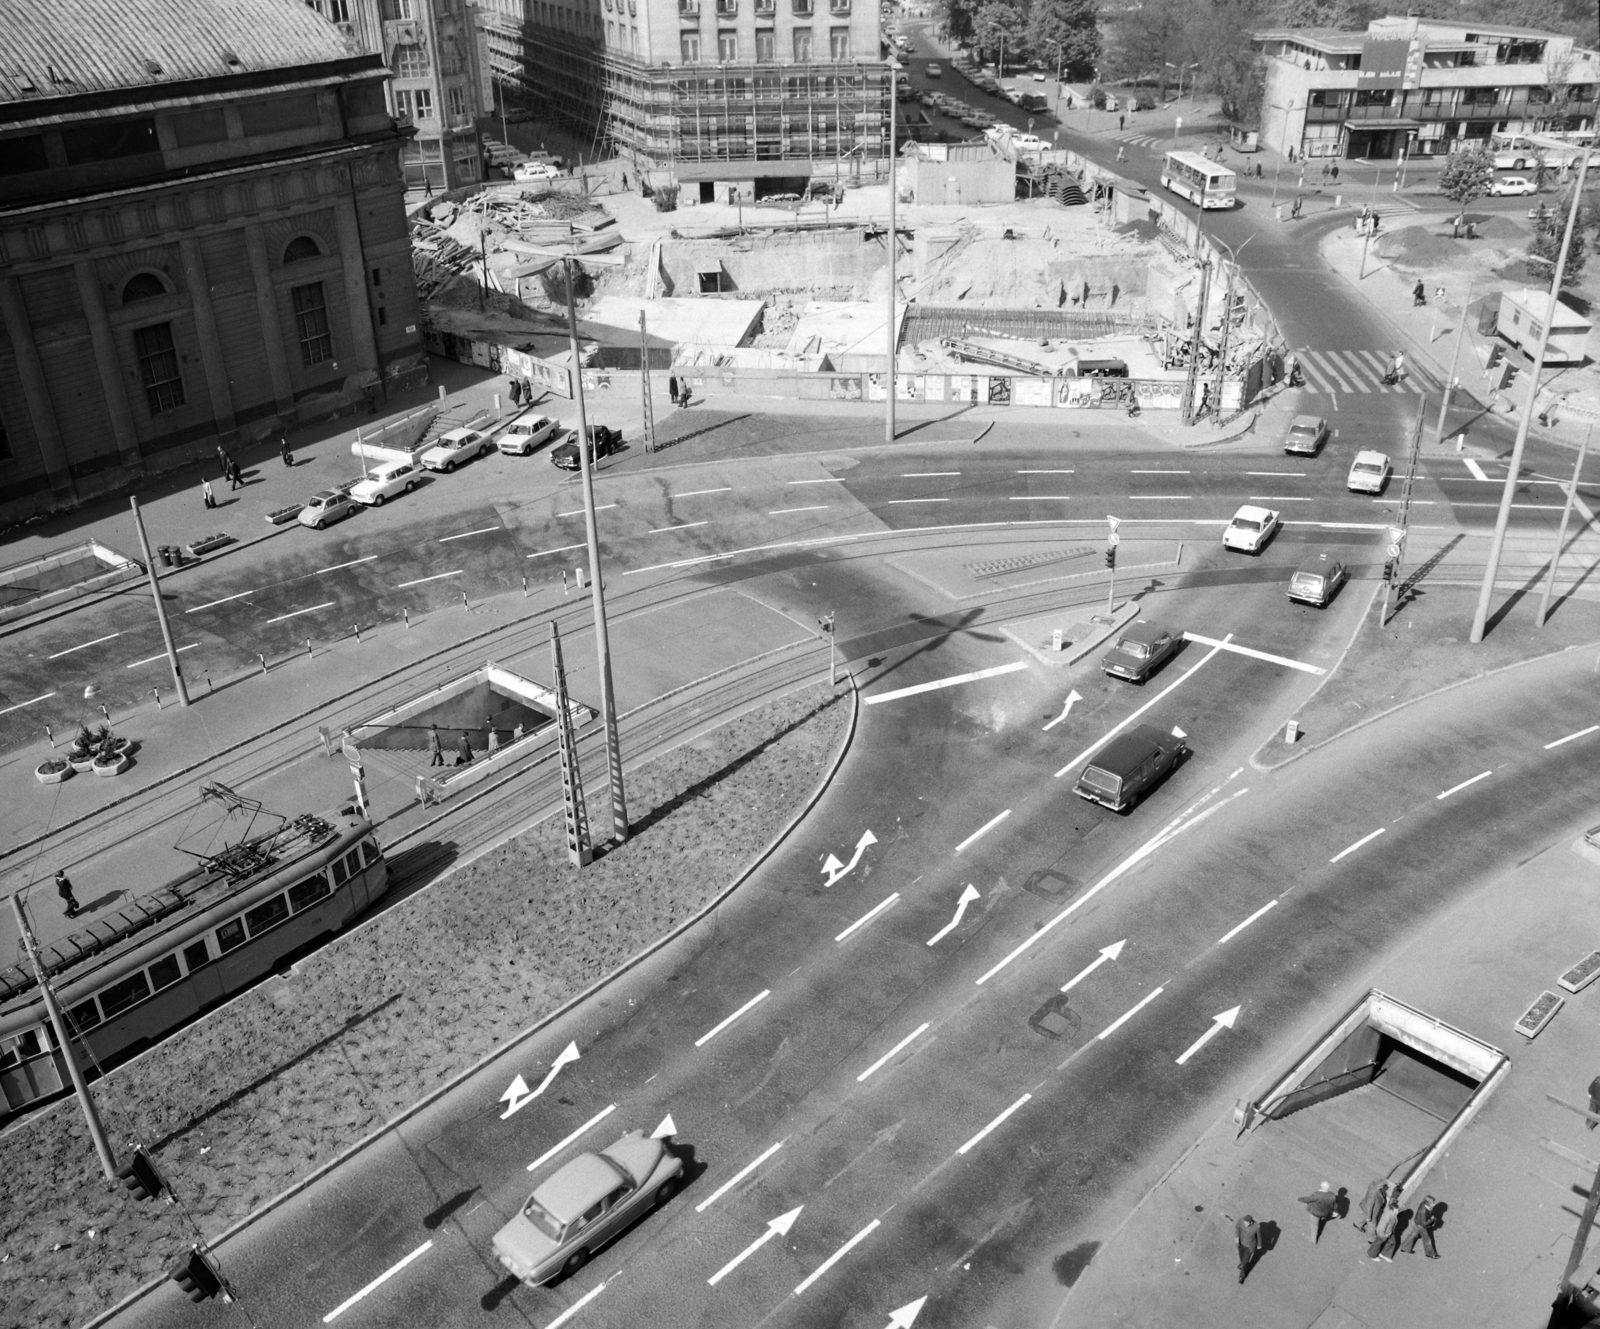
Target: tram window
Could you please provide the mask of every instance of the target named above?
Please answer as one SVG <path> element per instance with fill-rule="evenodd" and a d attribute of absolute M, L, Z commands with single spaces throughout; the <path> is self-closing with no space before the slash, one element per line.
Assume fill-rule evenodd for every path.
<path fill-rule="evenodd" d="M 139 971 L 120 982 L 105 989 L 99 994 L 101 1006 L 107 1019 L 111 1018 L 148 997 L 151 993 L 150 986 L 143 971 Z"/>
<path fill-rule="evenodd" d="M 343 858 L 335 861 L 331 864 L 334 887 L 343 886 L 348 876 Z"/>
<path fill-rule="evenodd" d="M 331 891 L 326 878 L 319 873 L 290 888 L 288 894 L 290 905 L 293 911 L 298 912 L 329 895 Z"/>
<path fill-rule="evenodd" d="M 212 958 L 209 952 L 206 940 L 202 938 L 196 942 L 184 948 L 183 955 L 184 962 L 187 972 L 192 973 L 210 963 Z"/>
<path fill-rule="evenodd" d="M 344 861 L 348 873 L 353 876 L 362 871 L 361 855 L 358 847 L 351 850 Z"/>
<path fill-rule="evenodd" d="M 225 953 L 243 944 L 245 940 L 244 924 L 242 919 L 234 919 L 218 928 L 217 935 L 219 950 Z"/>
<path fill-rule="evenodd" d="M 284 896 L 279 894 L 248 911 L 245 916 L 252 936 L 259 935 L 281 922 L 289 916 L 289 906 Z"/>
<path fill-rule="evenodd" d="M 362 842 L 361 847 L 367 864 L 371 865 L 379 861 L 383 855 L 374 841 L 367 840 Z"/>
<path fill-rule="evenodd" d="M 80 1033 L 94 1027 L 102 1021 L 95 999 L 91 997 L 68 1012 L 72 1032 Z"/>
<path fill-rule="evenodd" d="M 177 955 L 168 955 L 149 966 L 148 973 L 153 989 L 158 991 L 178 981 L 182 975 Z"/>

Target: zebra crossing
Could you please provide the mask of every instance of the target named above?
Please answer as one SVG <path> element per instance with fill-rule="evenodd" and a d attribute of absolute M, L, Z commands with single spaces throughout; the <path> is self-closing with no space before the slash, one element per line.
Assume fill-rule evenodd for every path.
<path fill-rule="evenodd" d="M 1433 371 L 1408 357 L 1405 378 L 1394 386 L 1383 384 L 1383 377 L 1393 362 L 1393 355 L 1367 349 L 1306 349 L 1295 351 L 1307 388 L 1319 392 L 1414 394 L 1439 392 L 1443 386 L 1443 379 Z"/>
<path fill-rule="evenodd" d="M 1133 133 L 1131 134 L 1121 134 L 1113 136 L 1117 141 L 1150 148 L 1165 147 L 1171 140 L 1171 135 L 1158 135 Z"/>

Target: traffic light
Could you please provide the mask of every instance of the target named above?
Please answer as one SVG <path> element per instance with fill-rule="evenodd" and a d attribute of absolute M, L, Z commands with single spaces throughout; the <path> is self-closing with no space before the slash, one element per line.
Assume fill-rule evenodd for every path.
<path fill-rule="evenodd" d="M 1116 550 L 1115 546 L 1108 546 L 1105 551 L 1105 566 L 1109 569 L 1114 570 L 1116 565 Z"/>
<path fill-rule="evenodd" d="M 197 1245 L 170 1271 L 170 1275 L 192 1302 L 199 1303 L 221 1294 L 225 1302 L 231 1302 L 232 1298 L 219 1271 L 207 1255 Z"/>
<path fill-rule="evenodd" d="M 1500 364 L 1493 382 L 1494 391 L 1503 392 L 1507 390 L 1514 384 L 1520 367 L 1509 359 Z"/>
<path fill-rule="evenodd" d="M 1495 343 L 1490 345 L 1486 365 L 1486 370 L 1496 368 L 1505 359 L 1505 350 L 1502 345 Z"/>
<path fill-rule="evenodd" d="M 128 1162 L 118 1169 L 117 1175 L 134 1199 L 141 1201 L 158 1197 L 165 1188 L 165 1183 L 150 1157 L 141 1149 L 137 1149 Z"/>

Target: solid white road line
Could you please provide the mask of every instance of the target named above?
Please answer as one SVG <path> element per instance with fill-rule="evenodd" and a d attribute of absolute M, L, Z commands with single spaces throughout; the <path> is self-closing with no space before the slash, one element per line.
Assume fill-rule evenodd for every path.
<path fill-rule="evenodd" d="M 354 560 L 318 570 L 314 575 L 323 575 L 327 573 L 374 560 L 380 556 L 375 554 Z"/>
<path fill-rule="evenodd" d="M 1309 502 L 1314 501 L 1311 497 L 1297 496 L 1249 495 L 1247 501 L 1254 502 Z"/>
<path fill-rule="evenodd" d="M 864 704 L 873 705 L 910 696 L 1016 672 L 1028 668 L 1027 661 L 1018 661 L 1013 663 L 955 676 L 863 698 Z"/>
<path fill-rule="evenodd" d="M 256 590 L 249 590 L 238 593 L 186 610 L 187 614 L 197 612 L 228 602 L 255 594 Z"/>
<path fill-rule="evenodd" d="M 847 1241 L 794 1289 L 794 1295 L 800 1295 L 845 1255 L 880 1226 L 881 1220 L 875 1219 Z"/>
<path fill-rule="evenodd" d="M 1011 810 L 1007 809 L 994 817 L 980 828 L 958 844 L 953 852 L 958 854 L 994 827 L 1011 815 Z"/>
<path fill-rule="evenodd" d="M 670 496 L 675 499 L 707 495 L 725 492 L 731 492 L 731 487 L 726 486 L 698 491 L 687 491 L 682 493 Z"/>
<path fill-rule="evenodd" d="M 1259 651 L 1228 642 L 1221 641 L 1190 632 L 1184 632 L 1185 639 L 1199 644 L 1211 646 L 1263 661 L 1288 667 L 1319 676 L 1326 675 L 1326 669 L 1280 656 Z"/>
<path fill-rule="evenodd" d="M 1215 944 L 1219 946 L 1226 943 L 1268 912 L 1279 903 L 1275 898 L 1223 935 Z"/>
<path fill-rule="evenodd" d="M 532 1172 L 558 1154 L 615 1111 L 617 1105 L 611 1104 L 528 1165 L 526 1170 Z"/>
<path fill-rule="evenodd" d="M 703 520 L 696 522 L 682 523 L 677 525 L 668 527 L 651 529 L 648 533 L 655 534 L 693 528 L 707 525 L 708 521 Z"/>
<path fill-rule="evenodd" d="M 1191 494 L 1149 494 L 1145 495 L 1128 495 L 1129 500 L 1191 500 L 1195 496 Z"/>
<path fill-rule="evenodd" d="M 163 653 L 146 658 L 142 660 L 133 662 L 125 666 L 126 669 L 131 669 L 157 661 L 168 659 L 167 654 Z M 198 647 L 199 643 L 191 643 L 177 648 L 175 653 L 181 653 Z"/>
<path fill-rule="evenodd" d="M 527 554 L 527 558 L 531 559 L 582 548 L 585 546 L 585 542 L 578 542 L 567 546 L 563 546 Z"/>
<path fill-rule="evenodd" d="M 48 656 L 47 660 L 53 660 L 110 640 L 121 635 L 120 631 L 74 646 Z"/>
<path fill-rule="evenodd" d="M 703 1212 L 754 1171 L 781 1148 L 788 1137 L 770 1146 L 716 1190 L 696 1207 L 697 1214 Z"/>
<path fill-rule="evenodd" d="M 1246 471 L 1245 475 L 1256 477 L 1285 477 L 1304 478 L 1307 473 L 1301 472 L 1255 471 Z"/>
<path fill-rule="evenodd" d="M 1014 473 L 1021 474 L 1075 474 L 1075 470 L 1069 469 L 1019 469 Z"/>
<path fill-rule="evenodd" d="M 1592 725 L 1544 745 L 1544 750 L 1549 750 L 1593 733 L 1600 730 L 1600 725 Z"/>
<path fill-rule="evenodd" d="M 811 485 L 827 483 L 844 483 L 843 477 L 828 477 L 826 478 L 820 478 L 793 480 L 785 483 L 791 486 Z"/>
<path fill-rule="evenodd" d="M 24 702 L 0 709 L 0 716 L 32 705 L 57 695 L 56 691 L 51 691 Z"/>
<path fill-rule="evenodd" d="M 608 1284 L 603 1282 L 584 1295 L 570 1307 L 545 1325 L 543 1329 L 558 1329 L 598 1296 Z"/>
<path fill-rule="evenodd" d="M 856 931 L 871 921 L 877 916 L 897 903 L 900 897 L 899 893 L 895 892 L 850 925 L 835 938 L 836 942 L 842 942 Z"/>
<path fill-rule="evenodd" d="M 887 505 L 924 504 L 931 503 L 946 503 L 952 500 L 945 497 L 928 497 L 926 498 L 898 499 L 885 500 Z"/>
<path fill-rule="evenodd" d="M 584 508 L 573 510 L 556 514 L 558 518 L 562 518 L 580 515 L 584 515 Z M 595 512 L 616 508 L 617 503 L 608 503 L 610 504 L 596 505 Z"/>
<path fill-rule="evenodd" d="M 767 515 L 786 515 L 796 513 L 824 510 L 828 509 L 829 505 L 812 505 L 814 506 L 799 507 L 787 509 L 773 510 L 768 511 Z"/>
<path fill-rule="evenodd" d="M 334 606 L 338 601 L 331 601 L 295 611 L 266 620 L 266 624 L 271 624 L 314 612 Z"/>
<path fill-rule="evenodd" d="M 1486 481 L 1491 479 L 1476 460 L 1471 458 L 1463 458 L 1463 462 L 1474 480 Z"/>
<path fill-rule="evenodd" d="M 449 572 L 430 576 L 395 585 L 395 589 L 401 589 L 437 580 L 463 575 L 464 570 L 456 570 Z"/>
<path fill-rule="evenodd" d="M 700 1047 L 736 1021 L 755 1006 L 770 995 L 770 988 L 758 994 L 695 1041 L 695 1046 Z"/>
<path fill-rule="evenodd" d="M 331 1322 L 345 1311 L 359 1302 L 431 1248 L 434 1243 L 429 1239 L 329 1313 L 323 1317 L 322 1322 L 326 1324 Z"/>
<path fill-rule="evenodd" d="M 925 1022 L 904 1038 L 886 1053 L 856 1077 L 858 1083 L 863 1082 L 886 1064 L 894 1057 L 922 1034 L 930 1027 L 929 1023 Z"/>
<path fill-rule="evenodd" d="M 984 1127 L 956 1151 L 959 1156 L 966 1154 L 1032 1098 L 1031 1093 L 1025 1093 Z"/>
<path fill-rule="evenodd" d="M 1487 770 L 1436 795 L 1436 800 L 1442 800 L 1492 775 L 1492 770 Z"/>
<path fill-rule="evenodd" d="M 438 542 L 443 543 L 482 534 L 500 531 L 501 527 L 495 526 L 452 535 L 438 538 Z"/>
<path fill-rule="evenodd" d="M 1164 985 L 1154 990 L 1110 1025 L 1097 1036 L 1097 1040 L 1104 1040 L 1117 1029 L 1131 1018 L 1164 991 Z"/>
<path fill-rule="evenodd" d="M 1519 510 L 1561 511 L 1565 505 L 1554 504 L 1512 503 L 1511 508 Z M 1467 507 L 1499 508 L 1498 501 L 1491 502 L 1463 501 L 1453 501 L 1452 507 Z M 1380 499 L 1374 502 L 1381 502 L 1385 501 Z M 1413 499 L 1413 504 L 1419 501 Z"/>
<path fill-rule="evenodd" d="M 953 472 L 933 472 L 911 473 L 902 473 L 902 478 L 925 478 L 956 477 L 961 475 L 961 471 Z"/>
<path fill-rule="evenodd" d="M 1072 496 L 1068 495 L 1027 495 L 1025 496 L 1009 496 L 1009 501 L 1020 501 L 1024 502 L 1039 501 L 1070 501 Z"/>
<path fill-rule="evenodd" d="M 1348 855 L 1385 833 L 1386 828 L 1380 827 L 1342 850 L 1329 860 L 1330 864 L 1336 863 Z"/>
<path fill-rule="evenodd" d="M 1189 470 L 1142 469 L 1133 469 L 1128 472 L 1129 474 L 1144 475 L 1176 474 L 1187 475 L 1193 473 Z"/>

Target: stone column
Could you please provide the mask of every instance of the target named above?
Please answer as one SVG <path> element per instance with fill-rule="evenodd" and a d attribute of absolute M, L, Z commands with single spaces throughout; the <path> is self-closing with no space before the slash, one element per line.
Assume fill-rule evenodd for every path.
<path fill-rule="evenodd" d="M 225 438 L 237 431 L 229 380 L 199 242 L 192 236 L 179 239 L 180 250 L 192 306 L 213 417 L 219 433 Z"/>
<path fill-rule="evenodd" d="M 290 377 L 283 332 L 273 284 L 263 228 L 259 223 L 246 223 L 244 231 L 255 288 L 260 328 L 277 410 L 280 415 L 291 415 L 294 405 L 292 381 Z"/>
<path fill-rule="evenodd" d="M 70 497 L 75 494 L 68 458 L 61 436 L 41 361 L 37 351 L 20 284 L 13 276 L 0 277 L 0 318 L 13 348 L 26 403 L 52 491 L 59 496 Z"/>
<path fill-rule="evenodd" d="M 94 357 L 114 437 L 125 468 L 130 471 L 141 471 L 143 466 L 134 419 L 124 383 L 114 335 L 105 309 L 97 276 L 92 261 L 79 259 L 72 264 L 80 301 L 88 325 Z"/>
<path fill-rule="evenodd" d="M 353 347 L 357 370 L 380 372 L 370 299 L 367 288 L 366 263 L 354 198 L 349 194 L 341 194 L 334 205 L 349 324 L 354 342 Z"/>

